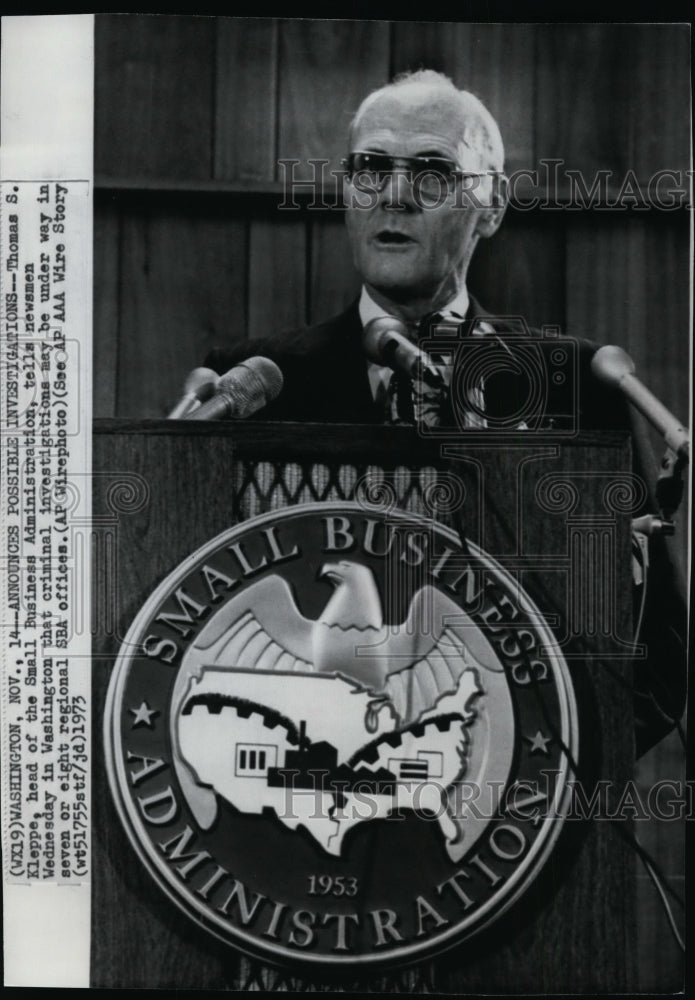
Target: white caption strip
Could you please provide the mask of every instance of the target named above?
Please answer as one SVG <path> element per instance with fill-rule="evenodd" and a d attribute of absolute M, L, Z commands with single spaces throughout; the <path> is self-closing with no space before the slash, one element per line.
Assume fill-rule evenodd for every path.
<path fill-rule="evenodd" d="M 0 488 L 0 545 L 4 572 L 0 595 L 2 754 L 2 820 L 5 981 L 10 986 L 85 986 L 89 984 L 91 647 L 89 602 L 91 415 L 93 20 L 92 16 L 2 18 L 2 167 L 0 187 L 0 454 L 3 472 Z"/>

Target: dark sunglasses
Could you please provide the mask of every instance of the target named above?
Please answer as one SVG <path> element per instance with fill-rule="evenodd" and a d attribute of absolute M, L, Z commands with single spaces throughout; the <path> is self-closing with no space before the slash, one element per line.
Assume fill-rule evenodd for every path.
<path fill-rule="evenodd" d="M 395 170 L 404 173 L 411 184 L 417 184 L 427 191 L 451 190 L 458 178 L 487 176 L 488 172 L 461 171 L 455 162 L 446 158 L 431 156 L 416 157 L 393 156 L 382 153 L 358 151 L 349 154 L 342 162 L 346 169 L 348 177 L 356 186 L 380 190 Z"/>

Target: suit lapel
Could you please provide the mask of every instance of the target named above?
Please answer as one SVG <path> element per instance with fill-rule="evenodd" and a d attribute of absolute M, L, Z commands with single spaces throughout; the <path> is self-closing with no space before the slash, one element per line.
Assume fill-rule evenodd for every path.
<path fill-rule="evenodd" d="M 362 347 L 362 329 L 357 299 L 331 324 L 327 324 L 327 333 L 331 339 L 330 350 L 334 355 L 338 419 L 343 419 L 347 422 L 381 423 L 381 416 L 373 399 L 367 371 L 367 360 Z"/>

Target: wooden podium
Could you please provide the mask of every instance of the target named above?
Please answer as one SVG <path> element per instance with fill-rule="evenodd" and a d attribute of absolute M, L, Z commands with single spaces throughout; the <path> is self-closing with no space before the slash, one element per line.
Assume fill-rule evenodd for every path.
<path fill-rule="evenodd" d="M 113 663 L 131 620 L 153 589 L 177 564 L 204 543 L 241 520 L 293 504 L 352 499 L 365 491 L 390 491 L 398 508 L 451 522 L 516 577 L 548 619 L 567 659 L 578 705 L 581 778 L 591 790 L 599 780 L 616 783 L 617 792 L 632 775 L 634 739 L 630 674 L 631 598 L 629 520 L 636 498 L 626 434 L 586 434 L 569 441 L 525 432 L 493 445 L 482 435 L 455 443 L 425 441 L 407 428 L 246 423 L 142 422 L 98 421 L 94 432 L 93 767 L 93 892 L 91 982 L 96 987 L 305 990 L 313 987 L 388 992 L 522 993 L 629 992 L 635 988 L 634 855 L 614 822 L 593 819 L 567 821 L 547 863 L 531 886 L 497 922 L 470 941 L 410 968 L 331 977 L 272 968 L 209 937 L 167 900 L 138 860 L 114 808 L 105 770 L 102 728 L 105 695 Z"/>

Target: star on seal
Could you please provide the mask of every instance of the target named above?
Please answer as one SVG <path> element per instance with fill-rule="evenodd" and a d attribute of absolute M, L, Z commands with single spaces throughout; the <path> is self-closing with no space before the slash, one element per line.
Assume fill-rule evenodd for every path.
<path fill-rule="evenodd" d="M 540 730 L 537 730 L 534 736 L 525 736 L 524 738 L 530 745 L 530 754 L 539 752 L 548 755 L 549 753 L 547 745 L 552 741 L 549 737 L 544 737 Z"/>
<path fill-rule="evenodd" d="M 139 707 L 135 709 L 134 708 L 128 709 L 134 718 L 131 728 L 135 728 L 139 725 L 145 725 L 151 729 L 153 725 L 152 718 L 159 713 L 158 710 L 150 709 L 147 702 L 143 701 Z"/>

